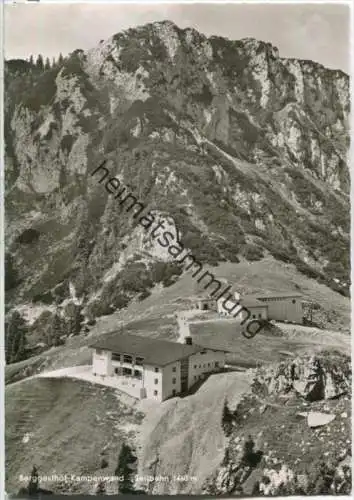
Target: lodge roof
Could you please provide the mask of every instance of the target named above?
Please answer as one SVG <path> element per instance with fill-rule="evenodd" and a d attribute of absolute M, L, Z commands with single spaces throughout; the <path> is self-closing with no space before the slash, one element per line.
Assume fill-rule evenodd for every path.
<path fill-rule="evenodd" d="M 107 334 L 101 339 L 88 347 L 92 348 L 106 350 L 118 353 L 140 356 L 144 359 L 144 363 L 159 366 L 164 366 L 192 355 L 205 349 L 203 346 L 194 344 L 191 345 L 139 336 L 137 335 L 126 334 L 115 331 Z M 219 350 L 214 348 L 213 350 Z"/>

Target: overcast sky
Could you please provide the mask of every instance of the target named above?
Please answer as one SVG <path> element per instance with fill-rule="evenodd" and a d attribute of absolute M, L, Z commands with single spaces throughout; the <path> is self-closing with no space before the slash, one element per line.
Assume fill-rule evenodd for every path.
<path fill-rule="evenodd" d="M 5 5 L 5 58 L 24 58 L 40 53 L 48 57 L 57 56 L 61 51 L 64 55 L 78 48 L 85 49 L 93 47 L 100 41 L 124 29 L 149 22 L 170 19 L 182 28 L 190 26 L 207 35 L 225 36 L 231 39 L 251 37 L 271 43 L 278 48 L 282 57 L 292 57 L 317 61 L 327 67 L 349 72 L 349 28 L 350 14 L 348 5 L 336 4 L 234 4 L 142 4 L 114 4 L 110 3 L 46 5 L 42 3 L 30 4 L 17 3 Z"/>

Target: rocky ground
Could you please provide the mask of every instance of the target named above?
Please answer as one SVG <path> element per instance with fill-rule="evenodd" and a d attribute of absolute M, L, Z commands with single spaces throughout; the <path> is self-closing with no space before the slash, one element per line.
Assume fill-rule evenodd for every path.
<path fill-rule="evenodd" d="M 316 357 L 301 358 L 268 368 L 263 368 L 256 371 L 251 394 L 246 394 L 235 411 L 228 414 L 224 420 L 224 428 L 229 440 L 221 467 L 215 473 L 213 478 L 205 483 L 205 491 L 214 494 L 226 493 L 233 494 L 278 495 L 293 494 L 351 494 L 351 371 L 349 357 L 325 353 Z M 250 438 L 254 446 L 248 454 L 244 451 Z"/>

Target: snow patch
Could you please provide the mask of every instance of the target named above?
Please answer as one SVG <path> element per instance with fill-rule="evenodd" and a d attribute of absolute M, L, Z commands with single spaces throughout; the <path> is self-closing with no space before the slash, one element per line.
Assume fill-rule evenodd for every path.
<path fill-rule="evenodd" d="M 74 284 L 71 282 L 69 282 L 69 287 L 70 297 L 72 301 L 75 305 L 81 305 L 83 301 L 83 299 L 79 299 L 76 294 L 76 290 Z"/>

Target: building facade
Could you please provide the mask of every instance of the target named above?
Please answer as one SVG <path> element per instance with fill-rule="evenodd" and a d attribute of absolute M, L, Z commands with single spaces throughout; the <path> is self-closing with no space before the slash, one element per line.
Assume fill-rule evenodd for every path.
<path fill-rule="evenodd" d="M 168 398 L 189 390 L 197 381 L 203 379 L 207 374 L 219 371 L 225 364 L 225 351 L 206 348 L 202 346 L 191 344 L 189 338 L 189 344 L 184 344 L 115 333 L 114 335 L 91 346 L 93 350 L 92 371 L 95 376 L 99 377 L 101 381 L 108 380 L 119 389 L 129 389 L 129 393 L 138 398 L 147 398 L 162 401 Z"/>
<path fill-rule="evenodd" d="M 241 317 L 242 321 L 245 320 L 268 320 L 268 304 L 262 302 L 254 298 L 248 297 L 244 297 L 246 298 L 241 299 L 240 303 L 242 307 L 241 312 Z"/>
<path fill-rule="evenodd" d="M 268 306 L 268 319 L 271 319 L 281 321 L 285 321 L 300 324 L 302 323 L 303 317 L 302 300 L 301 302 L 302 295 L 297 293 L 275 293 L 277 294 L 261 295 L 255 295 L 255 298 L 262 303 Z"/>
<path fill-rule="evenodd" d="M 196 300 L 195 305 L 196 309 L 199 309 L 203 311 L 216 311 L 217 309 L 217 304 L 216 300 L 211 299 L 207 298 L 200 298 Z"/>

